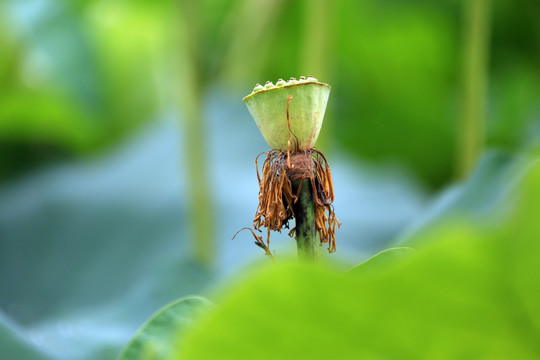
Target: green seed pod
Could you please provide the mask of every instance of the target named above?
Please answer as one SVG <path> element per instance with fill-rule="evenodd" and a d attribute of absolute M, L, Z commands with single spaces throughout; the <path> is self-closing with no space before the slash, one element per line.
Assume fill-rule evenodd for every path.
<path fill-rule="evenodd" d="M 271 148 L 287 151 L 291 139 L 289 150 L 306 150 L 314 147 L 321 128 L 331 87 L 327 84 L 319 82 L 307 82 L 304 77 L 304 83 L 295 83 L 287 82 L 286 86 L 268 88 L 249 95 L 243 99 L 262 134 Z M 290 131 L 287 122 L 287 102 L 290 96 L 289 109 Z"/>
<path fill-rule="evenodd" d="M 267 81 L 265 85 L 265 89 L 270 89 L 275 87 L 275 86 L 272 82 L 268 81 Z"/>

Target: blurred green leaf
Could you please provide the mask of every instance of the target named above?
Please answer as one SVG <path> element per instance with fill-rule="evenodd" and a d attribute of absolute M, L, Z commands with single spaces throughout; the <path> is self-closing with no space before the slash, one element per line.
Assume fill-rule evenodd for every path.
<path fill-rule="evenodd" d="M 467 180 L 449 187 L 433 197 L 430 204 L 421 216 L 395 239 L 394 244 L 399 245 L 417 246 L 423 241 L 433 241 L 422 235 L 450 221 L 457 221 L 463 219 L 473 220 L 483 223 L 492 223 L 507 216 L 510 210 L 507 205 L 512 203 L 512 198 L 527 172 L 536 162 L 533 156 L 526 154 L 514 154 L 503 151 L 491 150 L 485 152 L 475 170 Z"/>
<path fill-rule="evenodd" d="M 387 266 L 390 266 L 396 262 L 408 257 L 416 253 L 415 249 L 408 247 L 395 247 L 393 248 L 386 249 L 380 252 L 363 262 L 347 271 L 347 274 L 356 276 L 365 272 L 373 271 L 377 271 Z"/>
<path fill-rule="evenodd" d="M 29 341 L 27 334 L 23 333 L 12 324 L 4 314 L 0 311 L 0 348 L 2 357 L 6 359 L 17 360 L 31 359 L 34 360 L 50 360 L 51 358 L 42 352 Z"/>
<path fill-rule="evenodd" d="M 147 2 L 119 2 L 93 1 L 64 2 L 51 0 L 40 2 L 27 1 L 23 2 L 8 1 L 0 14 L 0 29 L 4 30 L 0 36 L 0 147 L 4 155 L 0 163 L 0 179 L 10 177 L 30 168 L 61 158 L 82 156 L 110 144 L 141 124 L 149 121 L 161 110 L 160 105 L 167 90 L 159 92 L 157 84 L 168 79 L 166 54 L 171 45 L 164 40 L 169 38 L 163 19 L 168 7 Z M 40 151 L 45 148 L 53 151 Z"/>
<path fill-rule="evenodd" d="M 167 359 L 171 351 L 173 342 L 177 337 L 180 331 L 190 324 L 203 312 L 210 306 L 210 302 L 204 298 L 196 297 L 186 297 L 169 304 L 157 311 L 136 333 L 117 358 L 117 360 L 122 360 Z"/>
<path fill-rule="evenodd" d="M 341 146 L 371 162 L 390 161 L 403 163 L 428 184 L 438 187 L 452 177 L 452 166 L 455 150 L 455 127 L 456 111 L 452 108 L 457 76 L 457 67 L 454 59 L 457 40 L 457 29 L 448 15 L 448 10 L 438 5 L 427 6 L 416 2 L 396 3 L 391 6 L 385 6 L 376 1 L 343 1 L 338 8 L 339 19 L 335 45 L 340 56 L 336 57 L 337 81 L 330 83 L 333 87 L 333 97 L 328 104 L 335 107 L 335 130 Z M 427 155 L 425 149 L 431 149 Z"/>
<path fill-rule="evenodd" d="M 462 222 L 440 226 L 428 235 L 431 241 L 406 261 L 395 262 L 376 272 L 360 272 L 353 276 L 344 277 L 331 269 L 303 267 L 285 264 L 265 268 L 225 293 L 218 306 L 195 326 L 178 349 L 178 357 L 189 359 L 230 359 L 249 358 L 266 359 L 285 358 L 308 359 L 395 358 L 405 359 L 432 358 L 450 359 L 461 358 L 489 359 L 496 358 L 534 359 L 540 356 L 539 338 L 540 322 L 540 283 L 537 276 L 540 268 L 537 258 L 540 248 L 537 238 L 540 228 L 536 216 L 540 211 L 540 165 L 535 165 L 522 184 L 519 204 L 510 219 L 499 226 L 488 228 Z"/>
<path fill-rule="evenodd" d="M 160 306 L 180 297 L 201 292 L 215 277 L 215 272 L 201 267 L 189 256 L 187 211 L 182 200 L 181 180 L 175 155 L 178 146 L 174 134 L 175 127 L 170 124 L 140 136 L 112 152 L 91 161 L 68 164 L 41 171 L 4 187 L 0 193 L 0 308 L 21 338 L 30 343 L 35 343 L 54 359 L 84 360 L 113 359 L 141 324 Z M 34 358 L 21 356 L 9 360 L 28 360 Z"/>

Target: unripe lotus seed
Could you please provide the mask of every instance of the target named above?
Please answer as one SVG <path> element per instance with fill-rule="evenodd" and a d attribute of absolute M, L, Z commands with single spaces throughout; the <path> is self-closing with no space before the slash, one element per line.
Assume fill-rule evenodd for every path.
<path fill-rule="evenodd" d="M 268 89 L 274 88 L 275 86 L 272 82 L 268 81 L 267 81 L 265 85 L 265 88 Z"/>
<path fill-rule="evenodd" d="M 280 86 L 286 85 L 286 82 L 282 79 L 281 78 L 277 81 L 276 86 L 278 87 L 282 87 Z"/>
<path fill-rule="evenodd" d="M 300 76 L 299 82 L 306 82 L 306 80 L 305 76 Z"/>
<path fill-rule="evenodd" d="M 257 83 L 253 91 L 254 92 L 256 92 L 264 89 L 264 87 L 258 83 Z"/>
<path fill-rule="evenodd" d="M 314 82 L 318 82 L 318 80 L 311 75 L 309 75 L 307 79 L 307 81 Z"/>

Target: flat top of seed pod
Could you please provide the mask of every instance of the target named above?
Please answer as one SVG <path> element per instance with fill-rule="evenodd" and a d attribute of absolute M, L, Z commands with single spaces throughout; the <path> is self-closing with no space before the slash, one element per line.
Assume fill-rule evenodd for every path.
<path fill-rule="evenodd" d="M 331 85 L 319 81 L 315 78 L 310 75 L 307 79 L 302 75 L 299 80 L 292 77 L 286 83 L 283 79 L 279 79 L 275 86 L 271 81 L 267 81 L 264 86 L 259 84 L 256 85 L 252 93 L 244 97 L 243 100 L 244 101 L 256 94 L 264 93 L 270 91 L 289 87 L 307 85 L 315 84 L 325 86 L 331 89 Z"/>

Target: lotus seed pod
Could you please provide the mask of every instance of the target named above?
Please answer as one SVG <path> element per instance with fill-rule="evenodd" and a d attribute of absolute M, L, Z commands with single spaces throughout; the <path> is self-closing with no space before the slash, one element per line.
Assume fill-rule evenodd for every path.
<path fill-rule="evenodd" d="M 253 92 L 256 92 L 264 89 L 264 87 L 258 83 L 257 83 L 255 87 L 254 88 Z"/>
<path fill-rule="evenodd" d="M 296 150 L 296 144 L 299 150 L 306 150 L 314 147 L 321 128 L 331 87 L 327 84 L 319 82 L 306 82 L 304 77 L 304 82 L 292 83 L 293 80 L 289 81 L 286 86 L 268 88 L 249 95 L 243 99 L 262 134 L 268 144 L 271 148 L 287 151 L 291 139 L 290 150 Z M 287 124 L 287 100 L 290 96 L 289 109 L 290 131 Z"/>
<path fill-rule="evenodd" d="M 275 87 L 275 86 L 271 81 L 267 81 L 265 85 L 265 89 L 270 89 Z"/>
<path fill-rule="evenodd" d="M 286 85 L 286 82 L 282 79 L 281 78 L 277 81 L 276 86 L 279 87 Z"/>

